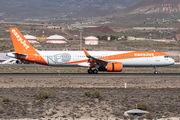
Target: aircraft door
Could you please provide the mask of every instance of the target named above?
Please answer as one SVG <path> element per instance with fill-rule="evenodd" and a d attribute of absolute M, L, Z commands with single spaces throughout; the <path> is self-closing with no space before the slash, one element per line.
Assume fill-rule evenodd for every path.
<path fill-rule="evenodd" d="M 160 62 L 160 57 L 159 53 L 157 53 L 155 54 L 156 58 L 156 62 Z"/>
<path fill-rule="evenodd" d="M 73 56 L 73 60 L 77 60 L 78 58 L 77 54 L 74 54 Z"/>
<path fill-rule="evenodd" d="M 35 59 L 38 63 L 40 60 L 40 56 L 36 54 L 35 57 Z"/>

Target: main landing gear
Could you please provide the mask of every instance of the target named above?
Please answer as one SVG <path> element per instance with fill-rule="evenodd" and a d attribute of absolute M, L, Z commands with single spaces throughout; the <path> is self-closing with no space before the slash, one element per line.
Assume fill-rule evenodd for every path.
<path fill-rule="evenodd" d="M 91 70 L 93 69 L 88 69 L 88 73 L 91 74 L 97 74 L 98 72 L 98 70 L 97 69 Z"/>
<path fill-rule="evenodd" d="M 154 67 L 155 71 L 154 70 L 154 74 L 158 74 L 157 67 Z"/>

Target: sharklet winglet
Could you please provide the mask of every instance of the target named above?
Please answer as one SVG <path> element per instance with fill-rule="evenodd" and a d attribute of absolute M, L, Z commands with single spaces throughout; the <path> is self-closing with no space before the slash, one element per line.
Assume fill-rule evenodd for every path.
<path fill-rule="evenodd" d="M 86 51 L 84 47 L 82 47 L 83 50 L 86 56 L 86 57 L 90 58 L 91 57 L 87 51 Z"/>

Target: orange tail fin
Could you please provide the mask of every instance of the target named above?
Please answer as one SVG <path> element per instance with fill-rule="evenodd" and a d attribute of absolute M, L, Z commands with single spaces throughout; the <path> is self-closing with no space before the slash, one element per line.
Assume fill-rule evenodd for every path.
<path fill-rule="evenodd" d="M 10 30 L 11 36 L 13 43 L 15 52 L 19 54 L 25 54 L 32 53 L 36 53 L 36 51 L 25 38 L 20 32 L 17 28 L 9 28 Z"/>

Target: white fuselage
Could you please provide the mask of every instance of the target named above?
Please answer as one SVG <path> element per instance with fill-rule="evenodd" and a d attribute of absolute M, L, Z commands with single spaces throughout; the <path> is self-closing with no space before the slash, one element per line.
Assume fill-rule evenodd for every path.
<path fill-rule="evenodd" d="M 125 56 L 126 54 L 134 51 L 88 51 L 88 52 L 92 57 L 99 58 L 103 59 L 104 61 L 111 62 L 121 62 L 124 67 L 151 67 L 166 66 L 174 64 L 174 60 L 171 58 L 167 56 L 160 56 L 146 55 L 149 53 L 141 54 L 138 57 L 137 55 Z M 48 65 L 55 66 L 77 66 L 81 66 L 88 67 L 89 65 L 88 61 L 87 63 L 88 58 L 86 56 L 83 51 L 38 51 L 38 52 L 44 59 L 47 63 Z M 155 52 L 154 54 L 156 54 Z M 115 56 L 112 56 L 113 55 Z"/>

